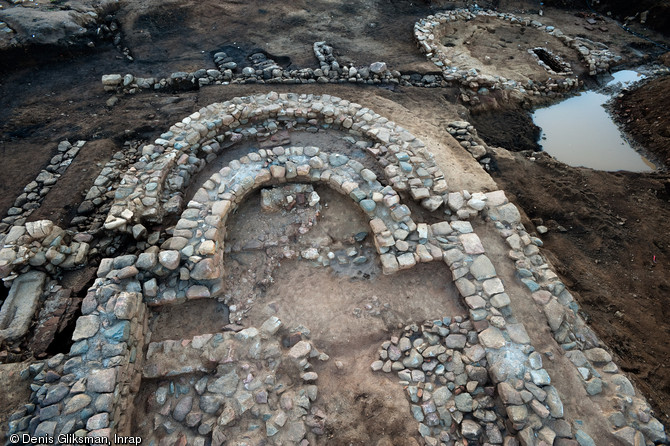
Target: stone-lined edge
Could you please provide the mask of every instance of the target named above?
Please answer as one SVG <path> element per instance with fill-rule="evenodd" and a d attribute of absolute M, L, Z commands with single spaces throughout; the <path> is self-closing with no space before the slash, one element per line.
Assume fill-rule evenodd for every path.
<path fill-rule="evenodd" d="M 403 128 L 360 105 L 328 95 L 316 96 L 312 95 L 282 94 L 273 92 L 262 95 L 239 98 L 205 107 L 174 125 L 152 144 L 143 147 L 143 156 L 123 178 L 115 196 L 115 200 L 105 225 L 106 229 L 130 232 L 133 225 L 148 221 L 159 221 L 165 211 L 163 207 L 169 196 L 181 193 L 188 184 L 189 177 L 206 166 L 208 155 L 221 149 L 216 135 L 239 133 L 243 127 L 270 119 L 280 121 L 293 119 L 316 124 L 320 122 L 326 128 L 342 129 L 354 135 L 362 136 L 388 147 L 386 161 L 399 167 L 392 172 L 395 176 L 388 179 L 391 184 L 406 184 L 410 193 L 419 194 L 422 205 L 430 210 L 435 210 L 444 203 L 448 189 L 444 176 L 423 143 Z M 398 154 L 405 154 L 411 171 L 404 171 Z M 424 180 L 416 173 L 422 167 L 429 176 Z M 429 189 L 427 198 L 423 189 Z"/>
<path fill-rule="evenodd" d="M 484 212 L 494 223 L 499 233 L 510 248 L 507 256 L 515 262 L 518 280 L 529 290 L 528 301 L 546 316 L 547 323 L 555 340 L 578 371 L 588 395 L 592 396 L 601 395 L 605 397 L 594 399 L 610 423 L 613 435 L 630 445 L 645 444 L 644 439 L 654 442 L 668 441 L 663 425 L 652 416 L 650 406 L 642 396 L 638 396 L 633 386 L 626 376 L 620 373 L 610 354 L 605 350 L 606 346 L 588 326 L 579 314 L 579 306 L 539 249 L 544 245 L 540 239 L 529 234 L 512 209 L 513 204 L 496 206 L 489 202 Z"/>
<path fill-rule="evenodd" d="M 454 66 L 447 56 L 440 48 L 437 37 L 442 24 L 461 20 L 470 21 L 480 16 L 491 17 L 542 30 L 557 38 L 565 45 L 576 50 L 584 63 L 588 67 L 590 75 L 594 75 L 607 71 L 612 63 L 620 61 L 621 57 L 613 54 L 601 44 L 598 50 L 599 44 L 579 38 L 571 38 L 558 29 L 552 26 L 546 26 L 537 21 L 526 18 L 520 18 L 512 14 L 484 10 L 472 11 L 464 9 L 458 9 L 451 11 L 439 12 L 416 22 L 414 28 L 414 37 L 421 52 L 442 70 L 444 79 L 452 83 L 458 83 L 466 88 L 477 90 L 478 88 L 515 90 L 523 95 L 537 95 L 560 91 L 567 92 L 578 88 L 582 85 L 577 77 L 567 77 L 561 80 L 557 79 L 549 79 L 543 83 L 530 81 L 525 85 L 521 85 L 516 81 L 499 76 L 481 75 L 475 68 L 460 67 Z"/>

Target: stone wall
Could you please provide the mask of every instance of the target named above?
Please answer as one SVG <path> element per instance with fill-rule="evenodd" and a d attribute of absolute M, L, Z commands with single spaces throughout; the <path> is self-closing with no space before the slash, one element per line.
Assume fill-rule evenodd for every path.
<path fill-rule="evenodd" d="M 522 85 L 519 81 L 498 76 L 482 75 L 477 69 L 465 66 L 455 66 L 445 53 L 439 43 L 442 25 L 449 22 L 473 20 L 480 16 L 496 18 L 511 23 L 542 30 L 561 41 L 567 47 L 576 50 L 589 71 L 590 75 L 594 75 L 607 71 L 612 64 L 621 60 L 621 56 L 616 56 L 609 51 L 605 45 L 580 38 L 571 38 L 552 26 L 546 26 L 535 20 L 518 17 L 512 14 L 481 10 L 473 11 L 458 9 L 459 10 L 441 12 L 430 16 L 417 22 L 414 27 L 414 36 L 421 51 L 442 70 L 444 79 L 448 82 L 458 84 L 468 89 L 476 91 L 481 88 L 503 90 L 515 90 L 524 95 L 539 95 L 554 92 L 566 92 L 579 88 L 581 84 L 577 77 L 565 77 L 561 79 L 549 79 L 543 83 L 530 81 Z M 538 63 L 543 62 L 538 58 Z"/>
<path fill-rule="evenodd" d="M 357 160 L 313 146 L 277 147 L 250 152 L 211 175 L 188 203 L 170 236 L 159 248 L 155 242 L 142 253 L 102 259 L 95 283 L 82 303 L 82 315 L 77 321 L 70 352 L 30 366 L 23 377 L 32 378 L 30 403 L 10 418 L 10 433 L 104 436 L 131 434 L 132 402 L 141 385 L 142 376 L 152 380 L 180 370 L 180 359 L 171 370 L 159 368 L 175 351 L 192 358 L 185 373 L 211 371 L 211 363 L 200 363 L 218 346 L 211 344 L 218 335 L 151 343 L 147 328 L 148 304 L 159 305 L 220 296 L 226 216 L 253 190 L 268 184 L 295 182 L 321 182 L 348 196 L 367 214 L 384 273 L 391 274 L 421 262 L 444 261 L 469 312 L 469 321 L 432 323 L 420 332 L 425 341 L 400 349 L 403 359 L 391 360 L 391 341 L 372 368 L 395 372 L 408 389 L 426 385 L 422 363 L 455 367 L 453 357 L 469 357 L 471 367 L 485 368 L 487 380 L 494 385 L 505 409 L 503 418 L 510 434 L 523 445 L 563 442 L 573 438 L 583 445 L 596 444 L 578 425 L 570 426 L 564 419 L 563 404 L 522 322 L 515 317 L 507 289 L 470 222 L 458 218 L 485 213 L 507 240 L 521 281 L 529 290 L 528 302 L 538 302 L 555 337 L 582 376 L 589 395 L 606 394 L 617 411 L 602 407 L 613 426 L 614 434 L 630 444 L 640 440 L 665 441 L 665 432 L 650 410 L 577 314 L 575 301 L 539 252 L 541 240 L 528 234 L 520 223 L 521 215 L 501 191 L 471 194 L 466 191 L 448 191 L 443 176 L 422 143 L 402 128 L 361 106 L 334 97 L 272 93 L 208 106 L 172 127 L 154 144 L 145 146 L 139 161 L 122 178 L 104 227 L 108 229 L 135 233 L 144 222 L 161 221 L 170 195 L 183 192 L 190 179 L 220 152 L 223 141 L 239 141 L 242 133 L 261 126 L 270 134 L 273 123 L 287 121 L 340 129 L 369 138 L 374 144 L 368 149 L 384 172 L 385 181 Z M 454 396 L 451 415 L 465 438 L 481 435 L 498 439 L 484 412 L 481 424 L 465 413 L 482 393 L 474 383 L 470 391 Z M 449 420 L 437 410 L 437 404 L 429 390 L 421 412 L 419 432 L 428 444 L 436 444 Z M 404 191 L 431 211 L 449 205 L 452 220 L 428 224 L 415 221 L 397 191 Z M 15 239 L 51 236 L 54 227 L 41 223 L 10 231 Z M 249 328 L 227 338 L 245 341 L 256 339 L 259 330 Z M 479 373 L 458 370 L 451 383 L 460 386 Z M 450 348 L 452 360 L 442 357 Z M 438 415 L 432 415 L 431 397 Z M 295 357 L 306 360 L 308 351 Z M 488 399 L 483 408 L 491 409 Z"/>
<path fill-rule="evenodd" d="M 328 95 L 318 96 L 311 95 L 279 94 L 273 92 L 266 95 L 241 98 L 206 107 L 173 126 L 152 144 L 144 147 L 143 156 L 116 191 L 116 199 L 105 224 L 106 229 L 130 232 L 135 224 L 160 220 L 167 209 L 179 209 L 179 205 L 174 203 L 194 175 L 219 153 L 222 141 L 239 140 L 245 127 L 257 135 L 259 126 L 269 134 L 276 132 L 278 122 L 289 122 L 291 128 L 298 124 L 318 125 L 330 129 L 341 129 L 354 135 L 366 137 L 378 145 L 373 148 L 390 184 L 396 189 L 409 191 L 428 210 L 435 210 L 443 204 L 448 191 L 446 181 L 423 143 L 401 127 L 360 105 Z"/>
<path fill-rule="evenodd" d="M 531 235 L 518 220 L 508 218 L 509 210 L 497 207 L 487 207 L 486 212 L 509 247 L 508 257 L 515 263 L 518 278 L 529 291 L 528 304 L 534 306 L 546 316 L 547 323 L 556 341 L 577 369 L 587 393 L 598 404 L 610 423 L 613 434 L 627 444 L 640 444 L 640 438 L 656 442 L 667 440 L 663 425 L 651 415 L 651 409 L 647 402 L 637 394 L 632 384 L 613 361 L 613 357 L 579 314 L 579 306 L 541 252 L 542 242 L 539 238 Z M 596 396 L 605 396 L 604 400 Z"/>
<path fill-rule="evenodd" d="M 140 401 L 148 410 L 137 408 L 140 414 L 136 434 L 142 434 L 143 441 L 159 441 L 167 445 L 186 440 L 189 444 L 203 445 L 210 441 L 213 446 L 241 441 L 271 444 L 300 444 L 308 429 L 320 435 L 324 434 L 324 421 L 326 414 L 314 404 L 318 396 L 318 374 L 312 370 L 312 362 L 329 360 L 328 356 L 320 351 L 299 332 L 290 332 L 277 317 L 271 317 L 258 328 L 249 327 L 233 332 L 202 334 L 189 339 L 176 339 L 150 343 L 147 350 L 143 386 L 151 390 L 146 401 Z M 289 338 L 290 344 L 282 343 Z"/>
<path fill-rule="evenodd" d="M 32 364 L 25 372 L 25 378 L 32 377 L 30 403 L 10 418 L 9 433 L 29 433 L 34 435 L 55 437 L 61 435 L 110 437 L 114 433 L 129 435 L 130 431 L 132 400 L 139 389 L 147 324 L 146 308 L 135 284 L 129 282 L 123 286 L 100 278 L 82 302 L 82 316 L 78 319 L 72 339 L 74 343 L 67 355 L 59 354 L 46 361 Z M 59 440 L 61 444 L 75 442 Z"/>
<path fill-rule="evenodd" d="M 59 179 L 65 172 L 85 143 L 85 141 L 77 141 L 74 146 L 67 141 L 63 141 L 58 144 L 58 153 L 52 157 L 45 169 L 41 170 L 35 180 L 26 185 L 22 194 L 14 200 L 14 204 L 8 211 L 8 215 L 0 223 L 0 233 L 6 232 L 13 226 L 20 226 L 25 224 L 26 220 L 40 205 L 46 195 Z"/>
<path fill-rule="evenodd" d="M 396 70 L 389 70 L 385 62 L 375 62 L 367 66 L 358 66 L 339 64 L 333 52 L 333 48 L 323 42 L 314 42 L 313 48 L 315 56 L 319 62 L 319 68 L 284 69 L 263 53 L 257 53 L 249 55 L 250 66 L 241 67 L 223 51 L 214 54 L 215 69 L 202 68 L 192 72 L 176 72 L 165 78 L 141 78 L 129 73 L 124 75 L 118 74 L 109 74 L 102 77 L 103 86 L 106 91 L 121 92 L 131 94 L 143 91 L 172 90 L 192 90 L 207 85 L 250 84 L 303 84 L 324 83 L 375 85 L 396 85 L 426 87 L 444 87 L 449 86 L 446 81 L 434 73 L 420 74 L 403 74 Z"/>

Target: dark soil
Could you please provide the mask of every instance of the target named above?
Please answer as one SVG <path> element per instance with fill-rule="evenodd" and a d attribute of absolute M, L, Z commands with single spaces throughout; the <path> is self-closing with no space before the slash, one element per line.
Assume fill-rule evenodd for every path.
<path fill-rule="evenodd" d="M 538 143 L 541 129 L 534 124 L 529 113 L 516 110 L 505 110 L 497 112 L 481 113 L 473 114 L 469 117 L 469 121 L 475 126 L 480 137 L 485 140 L 489 146 L 500 147 L 513 151 L 523 151 L 527 150 L 536 151 L 542 150 Z"/>
<path fill-rule="evenodd" d="M 615 18 L 623 22 L 627 17 L 635 17 L 636 21 L 639 22 L 641 13 L 648 11 L 646 23 L 642 24 L 649 28 L 669 36 L 670 28 L 670 1 L 666 0 L 643 0 L 632 2 L 625 0 L 602 0 L 598 1 L 586 0 L 546 0 L 546 5 L 570 9 L 575 9 L 590 10 L 591 7 L 604 14 L 609 12 Z"/>
<path fill-rule="evenodd" d="M 668 105 L 670 101 L 670 75 L 647 82 L 635 90 L 625 92 L 621 98 L 617 98 L 613 103 L 613 110 L 618 116 L 618 120 L 635 140 L 661 160 L 666 166 L 670 166 L 670 109 Z"/>
<path fill-rule="evenodd" d="M 670 370 L 666 361 L 670 354 L 670 346 L 666 341 L 670 335 L 670 327 L 667 322 L 670 317 L 670 234 L 667 228 L 670 217 L 670 175 L 661 173 L 644 174 L 603 172 L 570 167 L 556 161 L 545 153 L 535 154 L 536 161 L 530 161 L 523 153 L 497 157 L 499 171 L 494 178 L 512 200 L 524 210 L 532 222 L 527 222 L 527 228 L 541 223 L 550 228 L 550 232 L 542 237 L 548 255 L 562 279 L 574 293 L 582 308 L 585 317 L 601 338 L 619 357 L 618 363 L 624 371 L 629 372 L 648 398 L 660 420 L 667 426 L 670 420 Z M 559 225 L 565 228 L 566 232 L 558 231 Z"/>

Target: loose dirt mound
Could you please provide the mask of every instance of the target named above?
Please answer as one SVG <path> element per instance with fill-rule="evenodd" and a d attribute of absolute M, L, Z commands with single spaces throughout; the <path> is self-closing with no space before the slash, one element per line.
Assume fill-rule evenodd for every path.
<path fill-rule="evenodd" d="M 618 115 L 618 119 L 625 128 L 638 142 L 664 162 L 665 166 L 670 166 L 670 110 L 668 106 L 670 99 L 670 76 L 655 79 L 632 91 L 624 93 L 623 97 L 616 99 L 613 104 L 613 109 Z"/>

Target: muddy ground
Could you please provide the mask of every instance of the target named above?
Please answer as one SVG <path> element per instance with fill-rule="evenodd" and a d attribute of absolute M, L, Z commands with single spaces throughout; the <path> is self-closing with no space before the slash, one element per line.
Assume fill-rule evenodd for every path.
<path fill-rule="evenodd" d="M 214 86 L 191 92 L 121 96 L 118 105 L 107 107 L 110 94 L 103 92 L 100 80 L 102 74 L 131 72 L 140 76 L 165 76 L 172 72 L 214 67 L 211 55 L 225 45 L 234 45 L 246 50 L 261 48 L 294 66 L 317 66 L 310 46 L 317 40 L 328 40 L 342 61 L 355 61 L 362 66 L 381 59 L 392 69 L 425 73 L 438 71 L 416 49 L 410 36 L 414 21 L 431 13 L 431 2 L 360 0 L 346 3 L 329 1 L 266 2 L 207 1 L 123 3 L 116 16 L 123 29 L 123 44 L 131 50 L 136 62 L 130 63 L 112 44 L 103 44 L 72 59 L 43 63 L 32 54 L 1 67 L 5 71 L 0 82 L 0 214 L 4 216 L 14 200 L 56 152 L 57 143 L 64 139 L 90 141 L 32 218 L 50 218 L 66 228 L 86 190 L 105 162 L 129 140 L 150 141 L 175 122 L 208 103 L 273 90 L 337 95 L 363 104 L 401 124 L 428 143 L 445 170 L 451 187 L 474 190 L 503 188 L 537 225 L 541 220 L 551 231 L 543 237 L 548 255 L 569 287 L 574 291 L 591 325 L 620 358 L 618 363 L 634 377 L 665 425 L 670 425 L 670 372 L 665 361 L 670 357 L 668 299 L 670 288 L 670 177 L 664 173 L 638 174 L 600 172 L 567 167 L 545 155 L 498 153 L 492 181 L 466 152 L 453 157 L 446 148 L 456 146 L 443 127 L 448 121 L 469 118 L 491 145 L 515 150 L 536 148 L 525 111 L 533 104 L 522 104 L 524 108 L 473 115 L 458 100 L 458 89 L 381 88 L 344 86 Z M 654 45 L 623 32 L 611 19 L 599 18 L 597 27 L 590 26 L 580 8 L 569 10 L 546 9 L 542 22 L 559 26 L 567 33 L 602 41 L 623 55 L 629 63 L 654 59 L 660 52 Z M 667 147 L 667 109 L 651 83 L 625 98 L 623 109 L 632 131 L 642 145 Z M 366 397 L 344 403 L 361 406 L 360 415 L 373 418 L 378 402 Z M 500 2 L 497 6 L 515 11 L 537 9 L 536 2 Z M 300 280 L 314 271 L 287 266 L 286 280 Z M 369 433 L 351 431 L 341 438 L 366 443 Z M 358 345 L 361 355 L 382 337 L 378 333 Z M 215 305 L 209 322 L 213 326 L 221 322 Z M 651 118 L 666 113 L 658 126 Z M 478 41 L 479 51 L 486 51 L 486 41 Z M 390 433 L 382 431 L 373 434 L 377 440 Z M 430 266 L 418 275 L 431 276 Z M 26 400 L 24 393 L 16 393 L 16 400 Z M 348 295 L 345 286 L 338 293 Z"/>

